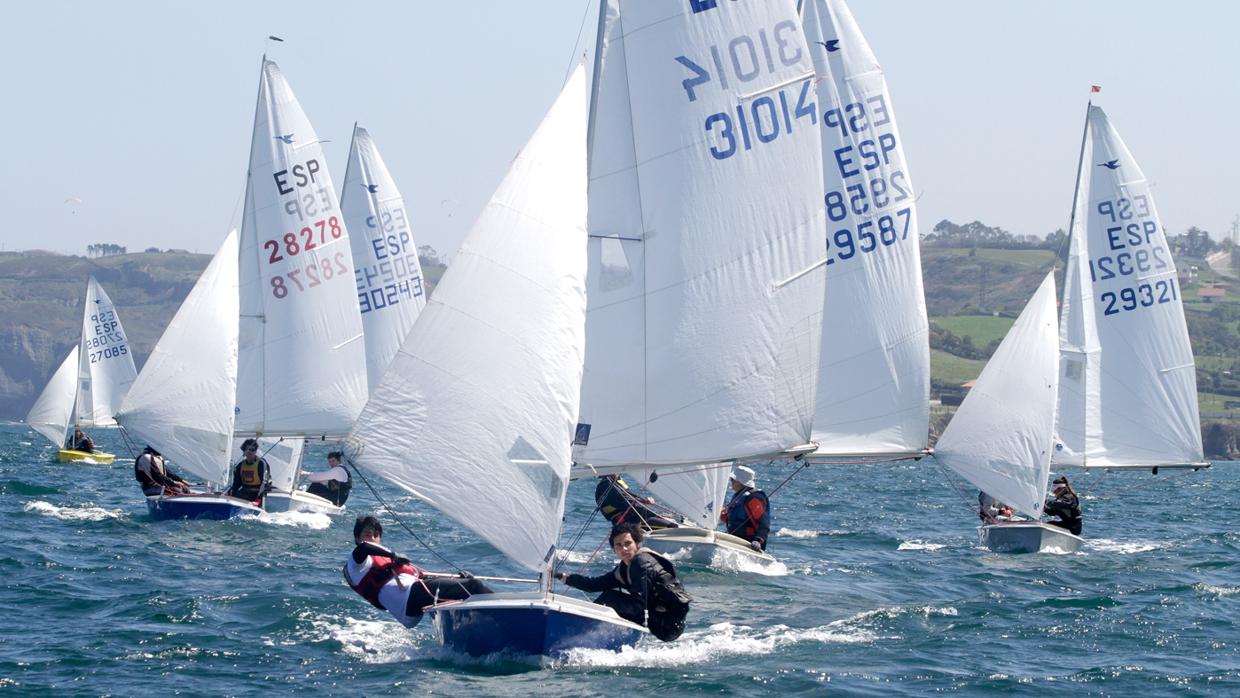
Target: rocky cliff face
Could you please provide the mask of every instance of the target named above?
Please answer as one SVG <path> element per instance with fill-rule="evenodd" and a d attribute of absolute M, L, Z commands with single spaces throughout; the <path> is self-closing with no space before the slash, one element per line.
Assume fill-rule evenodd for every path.
<path fill-rule="evenodd" d="M 0 254 L 0 419 L 22 419 L 55 369 L 80 338 L 86 280 L 93 274 L 112 298 L 135 353 L 135 362 L 140 368 L 166 326 L 208 262 L 210 256 L 184 253 L 152 253 L 121 255 L 97 259 L 32 252 Z"/>

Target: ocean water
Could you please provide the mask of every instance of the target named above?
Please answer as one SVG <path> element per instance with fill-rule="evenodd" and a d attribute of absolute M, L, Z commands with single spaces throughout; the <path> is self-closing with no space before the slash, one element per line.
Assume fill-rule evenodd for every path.
<path fill-rule="evenodd" d="M 409 632 L 346 588 L 339 569 L 351 547 L 351 516 L 378 506 L 363 484 L 355 487 L 348 518 L 293 513 L 237 522 L 153 522 L 148 517 L 128 459 L 111 466 L 56 464 L 52 447 L 21 425 L 0 430 L 0 693 L 79 695 L 247 695 L 262 691 L 314 695 L 700 694 L 979 695 L 1240 695 L 1240 464 L 1222 463 L 1202 472 L 1083 474 L 1074 480 L 1084 496 L 1086 549 L 1071 555 L 995 555 L 977 547 L 972 491 L 956 490 L 932 460 L 864 466 L 812 466 L 775 495 L 772 547 L 781 564 L 756 570 L 722 558 L 710 566 L 681 565 L 680 574 L 695 600 L 685 635 L 669 645 L 651 639 L 621 653 L 583 652 L 545 669 L 508 661 L 479 662 L 448 654 L 436 644 L 427 623 Z M 477 574 L 526 576 L 476 537 L 385 483 L 374 482 L 380 493 L 441 554 Z M 593 483 L 575 482 L 570 489 L 566 532 L 576 533 L 591 512 Z M 607 531 L 597 518 L 564 562 L 571 570 L 584 565 Z M 385 542 L 432 568 L 432 557 L 386 516 Z M 109 450 L 125 454 L 118 433 L 100 430 L 94 438 Z M 793 470 L 773 465 L 759 474 L 768 490 Z M 614 562 L 606 550 L 587 566 L 597 574 Z M 321 462 L 325 448 L 313 447 L 309 460 Z"/>

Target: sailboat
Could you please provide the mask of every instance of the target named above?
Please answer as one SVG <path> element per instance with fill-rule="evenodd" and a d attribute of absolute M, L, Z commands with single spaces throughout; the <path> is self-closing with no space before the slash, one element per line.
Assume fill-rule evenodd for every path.
<path fill-rule="evenodd" d="M 1069 250 L 1061 319 L 1061 364 L 1055 464 L 1087 468 L 1124 469 L 1194 468 L 1209 467 L 1204 460 L 1198 409 L 1195 363 L 1187 330 L 1177 272 L 1148 181 L 1103 110 L 1091 103 L 1087 108 L 1069 235 Z"/>
<path fill-rule="evenodd" d="M 446 647 L 471 655 L 505 654 L 555 657 L 573 648 L 617 648 L 635 643 L 646 630 L 617 616 L 612 609 L 552 593 L 550 583 L 569 476 L 571 443 L 578 414 L 585 343 L 586 105 L 583 68 L 578 67 L 480 215 L 438 288 L 391 363 L 346 442 L 346 454 L 359 466 L 377 473 L 480 535 L 513 561 L 540 573 L 540 591 L 488 594 L 429 607 L 437 635 Z"/>
<path fill-rule="evenodd" d="M 426 303 L 422 271 L 404 200 L 388 170 L 370 133 L 355 124 L 340 204 L 350 234 L 352 253 L 356 266 L 357 294 L 364 332 L 368 386 L 374 388 Z"/>
<path fill-rule="evenodd" d="M 236 402 L 238 319 L 238 239 L 235 230 L 228 235 L 170 323 L 140 373 L 116 417 L 126 431 L 142 443 L 150 444 L 178 467 L 218 486 L 211 491 L 169 496 L 147 496 L 148 511 L 154 519 L 227 519 L 261 514 L 263 510 L 252 502 L 221 494 L 217 487 L 228 481 Z"/>
<path fill-rule="evenodd" d="M 935 446 L 935 458 L 982 490 L 1030 519 L 987 523 L 979 528 L 980 543 L 994 552 L 1020 553 L 1041 552 L 1072 552 L 1080 548 L 1083 539 L 1062 528 L 1039 521 L 1044 506 L 1054 442 L 1055 415 L 1059 381 L 1059 328 L 1057 323 L 1054 271 L 1047 275 L 989 361 Z"/>
<path fill-rule="evenodd" d="M 99 452 L 88 453 L 71 449 L 67 443 L 71 422 L 78 428 L 115 426 L 114 414 L 136 377 L 133 355 L 113 302 L 92 275 L 87 286 L 80 343 L 62 363 L 31 409 L 26 420 L 33 428 L 57 445 L 59 462 L 87 462 L 107 465 L 114 461 L 114 454 Z"/>
<path fill-rule="evenodd" d="M 288 441 L 313 437 L 339 438 L 347 434 L 367 396 L 365 351 L 348 230 L 320 142 L 278 65 L 264 56 L 260 77 L 240 242 L 240 328 L 235 437 L 263 437 Z M 300 470 L 301 457 L 290 453 L 289 469 L 271 461 L 274 490 L 264 498 L 266 511 L 300 509 L 333 512 L 341 510 L 325 499 L 293 488 Z"/>
<path fill-rule="evenodd" d="M 822 329 L 823 280 L 822 237 L 826 227 L 819 114 L 813 84 L 815 73 L 794 2 L 734 3 L 628 3 L 606 0 L 600 12 L 590 124 L 589 250 L 587 348 L 580 424 L 574 456 L 577 476 L 641 471 L 653 473 L 723 469 L 731 462 L 763 461 L 809 453 Z M 660 538 L 679 534 L 670 530 L 651 534 L 643 544 L 664 551 Z M 714 534 L 699 536 L 703 545 L 714 545 Z M 706 478 L 701 472 L 668 477 Z"/>

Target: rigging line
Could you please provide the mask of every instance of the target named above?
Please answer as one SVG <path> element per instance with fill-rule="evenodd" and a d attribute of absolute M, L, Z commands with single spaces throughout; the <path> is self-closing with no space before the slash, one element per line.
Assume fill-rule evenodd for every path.
<path fill-rule="evenodd" d="M 966 509 L 977 512 L 973 504 L 973 499 L 959 488 L 952 476 L 944 466 L 936 460 L 935 462 L 943 473 L 945 480 L 960 497 Z"/>
<path fill-rule="evenodd" d="M 577 55 L 577 48 L 581 45 L 583 32 L 585 28 L 589 13 L 590 7 L 594 4 L 594 0 L 586 0 L 585 5 L 585 9 L 583 13 L 565 74 L 562 82 L 562 86 L 567 83 L 572 73 L 575 63 L 574 59 Z M 581 59 L 584 63 L 584 51 Z M 600 4 L 600 13 L 603 9 Z"/>
<path fill-rule="evenodd" d="M 767 494 L 768 499 L 773 496 L 780 489 L 794 478 L 798 474 L 803 470 L 809 467 L 811 463 L 807 461 L 801 463 L 800 467 L 795 470 L 778 485 L 769 492 Z M 773 465 L 774 461 L 773 461 L 767 466 Z"/>
<path fill-rule="evenodd" d="M 346 456 L 345 461 L 349 465 L 353 467 L 354 471 L 362 480 L 375 498 L 380 504 L 405 531 L 411 535 L 415 541 L 440 560 L 459 573 L 464 572 L 464 570 L 435 550 L 416 533 L 397 515 L 395 511 L 381 496 L 352 460 Z"/>

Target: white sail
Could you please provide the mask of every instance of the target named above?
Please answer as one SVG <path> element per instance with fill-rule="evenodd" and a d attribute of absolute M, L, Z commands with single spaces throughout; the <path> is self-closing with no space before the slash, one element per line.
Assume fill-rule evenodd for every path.
<path fill-rule="evenodd" d="M 667 468 L 635 470 L 631 474 L 641 494 L 653 497 L 657 503 L 678 513 L 685 518 L 687 522 L 702 528 L 713 529 L 719 522 L 720 513 L 726 505 L 731 463 L 717 464 L 696 468 L 672 466 Z"/>
<path fill-rule="evenodd" d="M 369 388 L 374 389 L 425 304 L 423 276 L 404 201 L 367 129 L 355 126 L 341 198 L 341 206 L 350 234 L 358 300 L 364 331 L 368 381 Z"/>
<path fill-rule="evenodd" d="M 1193 353 L 1189 341 L 1176 270 L 1148 181 L 1101 108 L 1090 105 L 1078 181 L 1061 321 L 1062 368 L 1055 462 L 1090 467 L 1143 467 L 1203 462 Z"/>
<path fill-rule="evenodd" d="M 1059 363 L 1059 329 L 1057 324 L 1054 277 L 1053 271 L 1044 280 L 989 361 L 937 443 L 935 449 L 935 458 L 993 497 L 1034 518 L 1040 516 L 1045 497 L 1053 444 Z"/>
<path fill-rule="evenodd" d="M 559 531 L 569 474 L 571 441 L 578 415 L 585 338 L 586 102 L 583 70 L 578 68 L 488 203 L 370 399 L 346 444 L 356 464 L 379 473 L 479 534 L 512 559 L 534 570 L 549 565 Z"/>
<path fill-rule="evenodd" d="M 77 425 L 82 426 L 106 426 L 115 424 L 114 416 L 137 374 L 131 348 L 114 306 L 108 295 L 92 276 L 88 282 L 80 348 L 79 380 L 76 401 Z"/>
<path fill-rule="evenodd" d="M 48 383 L 31 408 L 26 418 L 27 424 L 59 448 L 65 448 L 69 425 L 72 421 L 76 387 L 78 383 L 79 357 L 80 346 L 75 346 L 54 373 Z"/>
<path fill-rule="evenodd" d="M 149 444 L 176 465 L 208 481 L 225 483 L 234 419 L 237 371 L 238 306 L 237 232 L 232 231 L 225 240 L 173 318 L 143 367 L 116 418 L 139 444 Z"/>
<path fill-rule="evenodd" d="M 714 462 L 776 453 L 809 440 L 813 414 L 823 291 L 821 238 L 825 225 L 818 111 L 813 88 L 813 67 L 793 0 L 738 3 L 609 0 L 601 10 L 591 122 L 587 357 L 577 462 L 601 467 Z"/>
<path fill-rule="evenodd" d="M 807 0 L 804 6 L 804 27 L 816 68 L 825 186 L 827 271 L 822 344 L 813 437 L 822 455 L 917 454 L 927 448 L 930 371 L 928 332 L 920 254 L 920 237 L 914 191 L 884 74 L 844 0 Z"/>
<path fill-rule="evenodd" d="M 236 429 L 239 434 L 295 435 L 347 433 L 367 397 L 365 357 L 348 233 L 318 138 L 277 65 L 264 58 L 259 85 L 240 243 L 240 288 L 241 316 Z"/>

